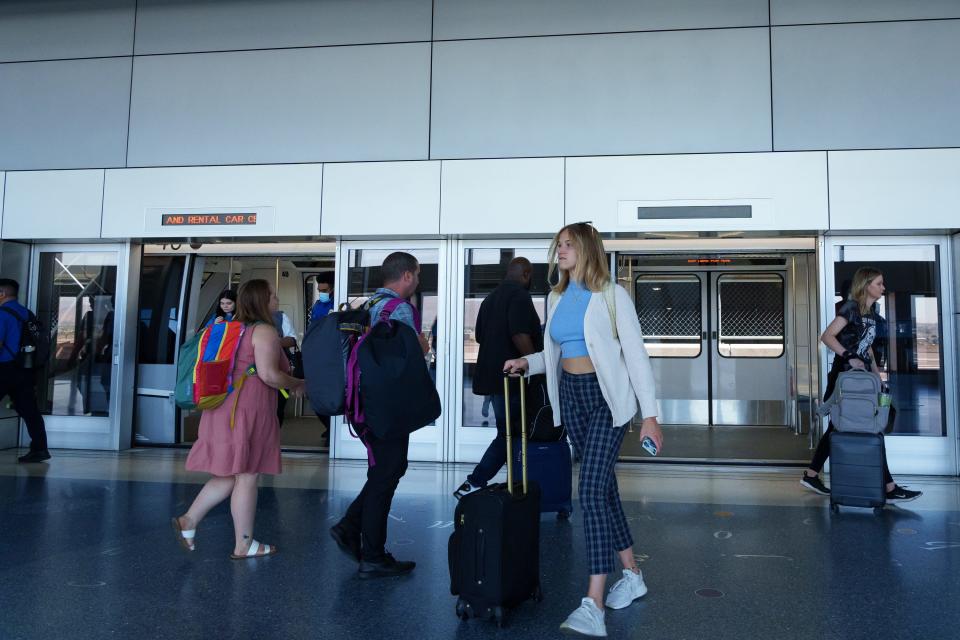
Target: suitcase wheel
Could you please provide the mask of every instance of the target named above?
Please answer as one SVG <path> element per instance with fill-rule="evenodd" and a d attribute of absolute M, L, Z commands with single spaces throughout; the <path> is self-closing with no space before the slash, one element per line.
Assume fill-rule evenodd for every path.
<path fill-rule="evenodd" d="M 839 507 L 840 506 L 835 503 L 831 503 L 830 507 L 832 512 L 834 513 L 838 513 L 839 511 Z"/>
<path fill-rule="evenodd" d="M 567 520 L 571 517 L 571 513 L 566 510 L 562 510 L 557 512 L 557 519 L 560 520 Z"/>
<path fill-rule="evenodd" d="M 464 621 L 468 620 L 470 616 L 469 611 L 469 607 L 465 601 L 462 598 L 458 598 L 456 605 L 456 613 L 457 617 Z"/>

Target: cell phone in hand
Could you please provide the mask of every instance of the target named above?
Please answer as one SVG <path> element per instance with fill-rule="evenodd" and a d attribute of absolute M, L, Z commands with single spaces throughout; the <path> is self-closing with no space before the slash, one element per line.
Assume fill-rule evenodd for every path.
<path fill-rule="evenodd" d="M 652 456 L 658 456 L 658 450 L 656 444 L 648 435 L 642 439 L 641 443 L 641 447 L 645 450 Z"/>

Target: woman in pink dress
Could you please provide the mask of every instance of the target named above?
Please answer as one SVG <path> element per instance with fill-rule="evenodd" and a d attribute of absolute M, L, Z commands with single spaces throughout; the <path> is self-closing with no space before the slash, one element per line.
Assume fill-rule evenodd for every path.
<path fill-rule="evenodd" d="M 278 552 L 276 546 L 262 543 L 252 538 L 260 473 L 277 474 L 281 472 L 281 463 L 277 411 L 277 389 L 285 388 L 295 395 L 303 394 L 303 380 L 288 376 L 288 363 L 280 348 L 270 309 L 276 302 L 275 289 L 265 280 L 257 279 L 243 283 L 238 292 L 235 319 L 247 325 L 236 355 L 233 379 L 238 381 L 251 365 L 256 365 L 256 374 L 247 377 L 240 388 L 235 388 L 220 406 L 202 413 L 198 437 L 186 461 L 186 469 L 193 471 L 202 471 L 212 474 L 186 513 L 172 520 L 178 541 L 186 549 L 193 551 L 196 528 L 209 511 L 229 497 L 235 532 L 235 544 L 231 559 L 262 557 Z M 232 428 L 230 416 L 236 400 L 236 409 Z"/>

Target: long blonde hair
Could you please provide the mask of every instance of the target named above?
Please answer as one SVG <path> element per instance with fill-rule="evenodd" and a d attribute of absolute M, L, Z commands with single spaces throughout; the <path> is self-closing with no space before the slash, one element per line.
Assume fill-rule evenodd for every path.
<path fill-rule="evenodd" d="M 861 315 L 864 315 L 870 312 L 870 307 L 867 303 L 867 288 L 872 281 L 878 277 L 884 275 L 878 270 L 871 267 L 862 267 L 857 270 L 853 277 L 849 297 L 850 300 L 855 300 L 858 304 Z"/>
<path fill-rule="evenodd" d="M 572 279 L 582 283 L 589 291 L 600 292 L 611 280 L 609 268 L 601 237 L 595 228 L 588 223 L 581 222 L 568 225 L 560 229 L 554 237 L 549 249 L 549 265 L 548 280 L 552 282 L 554 273 L 557 269 L 557 258 L 560 236 L 566 231 L 577 252 L 577 263 L 573 270 Z M 560 270 L 558 283 L 552 287 L 552 291 L 559 294 L 563 293 L 569 284 L 571 275 L 569 270 Z"/>

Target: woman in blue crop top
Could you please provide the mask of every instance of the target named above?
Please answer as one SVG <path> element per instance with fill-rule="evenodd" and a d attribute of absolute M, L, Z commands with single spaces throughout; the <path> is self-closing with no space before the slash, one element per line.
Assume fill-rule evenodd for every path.
<path fill-rule="evenodd" d="M 601 239 L 597 231 L 586 222 L 563 227 L 554 239 L 550 250 L 551 276 L 555 265 L 560 275 L 550 300 L 560 296 L 549 317 L 547 347 L 543 353 L 507 361 L 503 370 L 510 372 L 527 371 L 532 360 L 545 368 L 549 383 L 559 375 L 560 416 L 574 448 L 582 460 L 579 484 L 579 495 L 583 516 L 590 570 L 588 594 L 561 625 L 561 629 L 591 636 L 605 636 L 604 605 L 613 609 L 625 608 L 646 593 L 647 589 L 634 557 L 633 542 L 619 496 L 614 468 L 627 427 L 621 421 L 629 421 L 630 415 L 615 421 L 612 406 L 622 415 L 624 390 L 609 381 L 627 376 L 626 358 L 631 360 L 630 376 L 653 383 L 653 375 L 643 347 L 642 334 L 635 315 L 627 314 L 618 322 L 614 310 L 609 315 L 605 290 L 612 284 Z M 659 451 L 662 447 L 662 435 L 655 414 L 655 399 L 652 390 L 644 398 L 647 403 L 640 437 L 651 437 Z M 607 575 L 614 570 L 614 551 L 618 554 L 623 567 L 622 576 L 613 586 L 603 602 Z M 593 295 L 604 296 L 603 306 L 594 305 L 591 316 L 587 313 Z M 630 332 L 630 336 L 612 334 L 611 321 Z M 592 326 L 590 349 L 585 334 L 585 326 Z M 631 394 L 626 403 L 627 407 L 637 407 Z M 559 367 L 554 367 L 557 349 L 559 353 Z M 608 333 L 600 339 L 599 328 Z"/>

